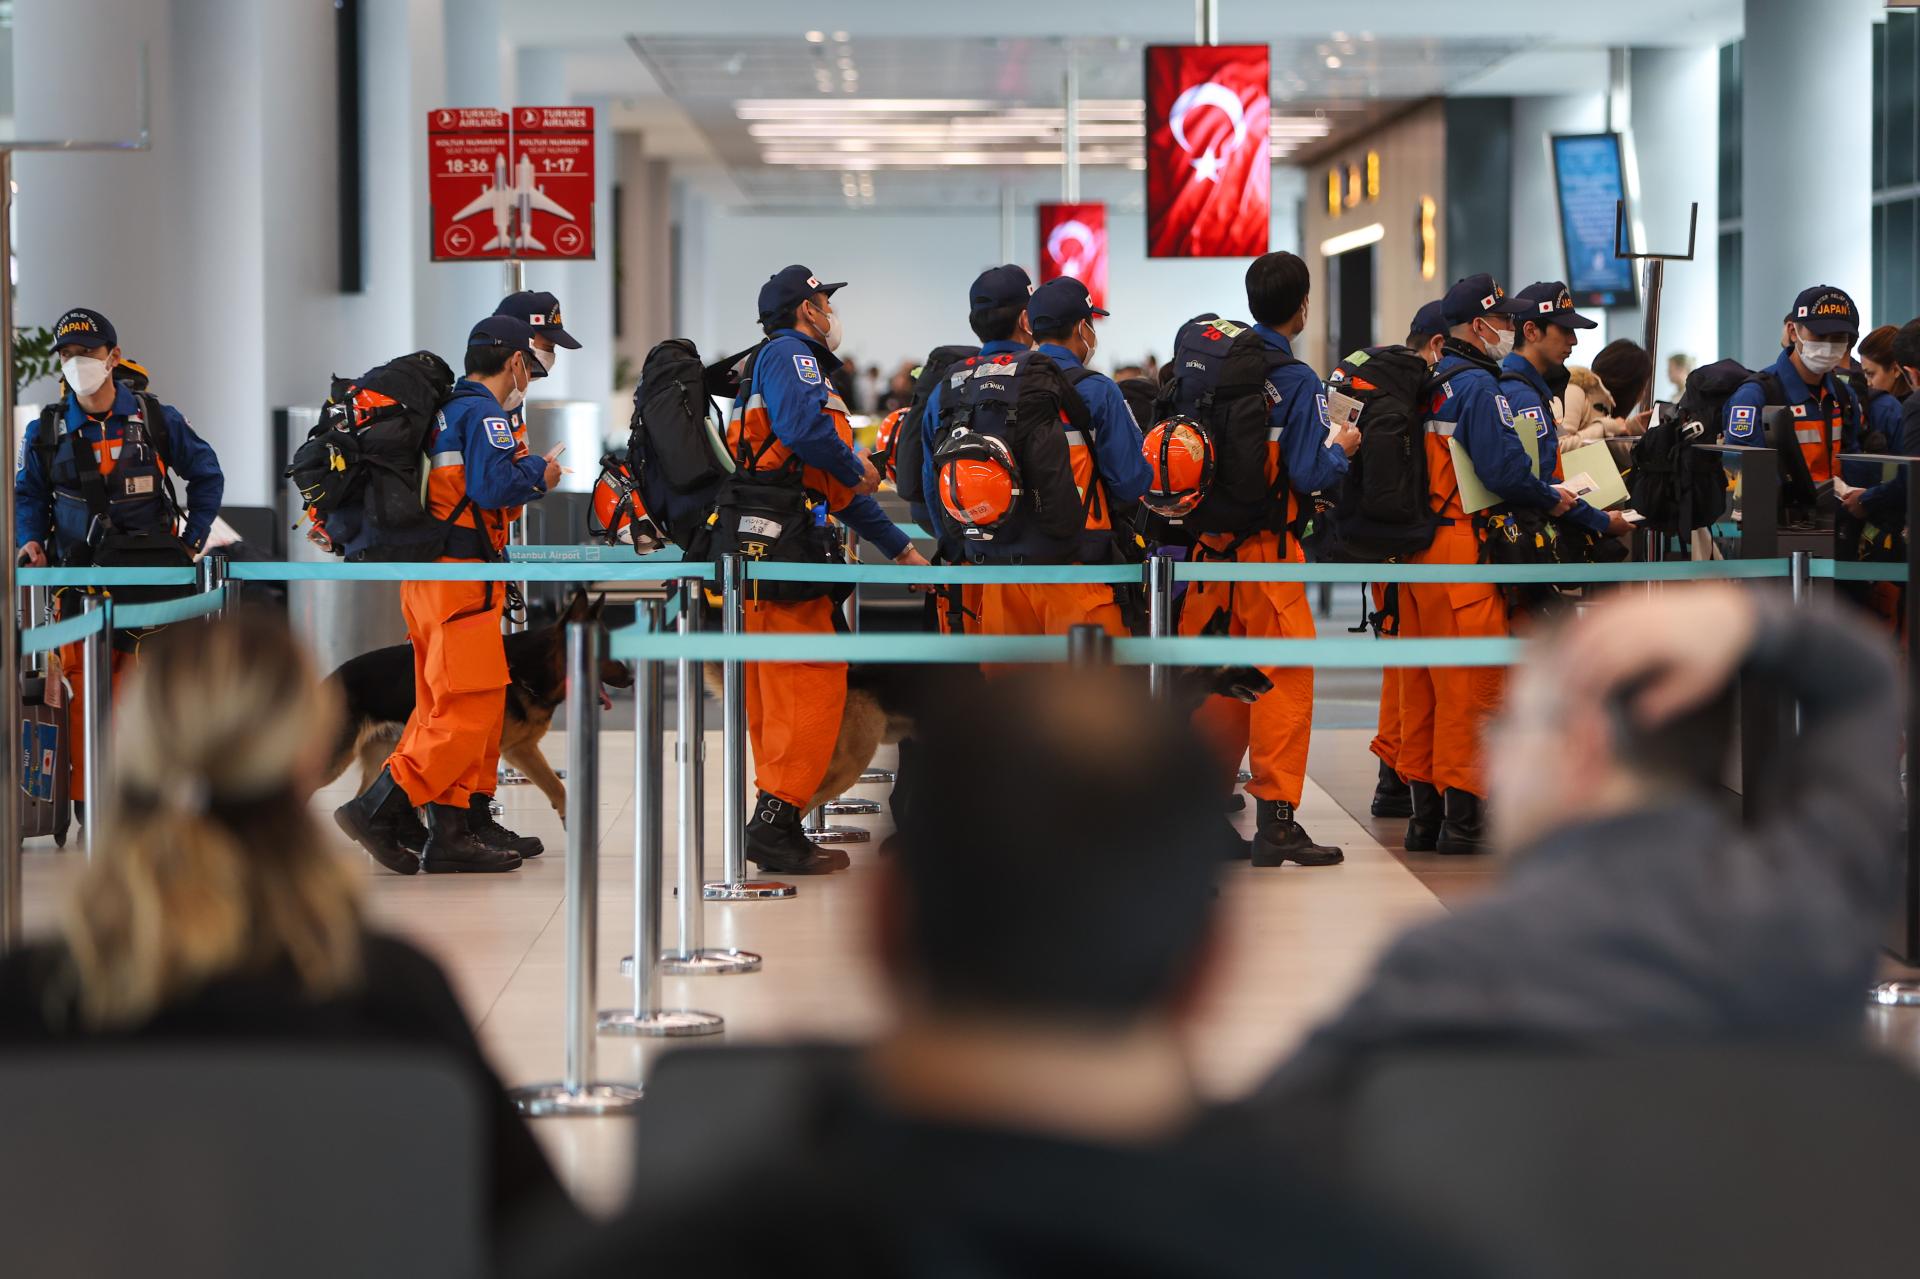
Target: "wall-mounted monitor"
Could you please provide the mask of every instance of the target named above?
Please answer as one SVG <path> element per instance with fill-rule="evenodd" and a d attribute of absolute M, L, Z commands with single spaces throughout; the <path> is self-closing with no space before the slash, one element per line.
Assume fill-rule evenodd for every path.
<path fill-rule="evenodd" d="M 1557 198 L 1569 288 L 1577 305 L 1599 307 L 1634 305 L 1637 299 L 1632 261 L 1615 257 L 1616 212 L 1625 195 L 1624 165 L 1620 136 L 1614 133 L 1553 136 L 1551 140 Z"/>

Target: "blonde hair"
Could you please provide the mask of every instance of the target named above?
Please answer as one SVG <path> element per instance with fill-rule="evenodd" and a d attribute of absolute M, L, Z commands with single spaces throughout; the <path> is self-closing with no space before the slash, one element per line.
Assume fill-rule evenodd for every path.
<path fill-rule="evenodd" d="M 99 810 L 101 841 L 66 911 L 63 933 L 73 966 L 81 1018 L 95 1027 L 135 1025 L 219 977 L 289 965 L 304 993 L 319 999 L 339 992 L 359 978 L 361 925 L 355 881 L 309 810 L 307 788 L 317 777 L 316 761 L 331 747 L 341 714 L 331 689 L 320 685 L 305 654 L 281 621 L 263 614 L 241 614 L 225 620 L 177 625 L 142 646 L 140 662 L 115 698 L 107 791 Z"/>

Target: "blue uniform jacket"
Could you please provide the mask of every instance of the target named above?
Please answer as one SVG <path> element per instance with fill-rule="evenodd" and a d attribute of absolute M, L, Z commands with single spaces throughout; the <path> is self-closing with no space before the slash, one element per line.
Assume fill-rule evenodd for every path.
<path fill-rule="evenodd" d="M 225 480 L 213 448 L 197 435 L 182 414 L 172 406 L 163 406 L 165 439 L 164 450 L 168 471 L 186 480 L 183 540 L 196 551 L 202 547 L 220 510 Z M 28 425 L 16 480 L 16 547 L 38 541 L 54 555 L 55 487 L 35 447 L 40 437 L 40 421 Z M 89 445 L 123 438 L 126 418 L 139 411 L 140 403 L 134 392 L 123 384 L 117 386 L 115 402 L 105 423 L 89 418 L 76 399 L 69 397 L 65 412 L 65 427 Z M 90 518 L 83 517 L 77 529 L 62 521 L 60 543 L 84 543 Z"/>
<path fill-rule="evenodd" d="M 514 435 L 510 416 L 486 386 L 462 377 L 439 412 L 436 428 L 430 438 L 428 453 L 437 460 L 457 451 L 464 467 L 465 494 L 478 509 L 493 511 L 522 506 L 545 495 L 545 458 L 532 455 L 518 456 L 521 445 Z"/>
<path fill-rule="evenodd" d="M 1280 446 L 1291 487 L 1302 495 L 1333 488 L 1348 471 L 1349 459 L 1343 450 L 1329 446 L 1329 425 L 1323 384 L 1317 374 L 1305 363 L 1297 362 L 1274 370 L 1267 426 L 1281 429 Z M 1253 328 L 1268 347 L 1292 356 L 1290 339 L 1263 324 Z"/>
<path fill-rule="evenodd" d="M 1539 461 L 1538 477 L 1545 483 L 1551 484 L 1559 463 L 1558 423 L 1553 410 L 1551 391 L 1544 379 L 1523 356 L 1513 352 L 1501 365 L 1500 390 L 1507 398 L 1514 415 L 1516 430 L 1526 429 L 1530 422 L 1536 432 Z M 1594 533 L 1605 533 L 1609 524 L 1608 516 L 1583 501 L 1578 502 L 1562 517 Z"/>
<path fill-rule="evenodd" d="M 1743 445 L 1765 444 L 1761 420 L 1765 405 L 1765 391 L 1758 382 L 1749 382 L 1736 390 L 1726 404 L 1725 437 L 1727 443 Z M 1815 392 L 1802 378 L 1793 365 L 1791 348 L 1783 348 L 1777 359 L 1765 370 L 1778 378 L 1788 406 L 1810 404 L 1815 400 Z M 1855 486 L 1870 486 L 1879 476 L 1870 465 L 1844 462 L 1841 467 L 1842 478 Z M 1860 410 L 1859 400 L 1850 385 L 1830 372 L 1822 381 L 1829 396 L 1850 401 Z M 1843 434 L 1839 449 L 1841 453 L 1858 452 L 1859 442 L 1855 434 Z M 1743 408 L 1754 410 L 1749 416 L 1735 411 Z M 1864 412 L 1856 412 L 1855 421 L 1864 419 Z"/>
<path fill-rule="evenodd" d="M 858 486 L 866 474 L 860 458 L 839 436 L 833 416 L 828 412 L 829 382 L 841 362 L 821 345 L 790 328 L 775 331 L 754 360 L 751 391 L 762 397 L 773 434 L 805 464 L 821 470 L 849 487 Z M 909 539 L 885 514 L 871 495 L 856 495 L 831 513 L 890 559 L 898 558 L 910 545 Z"/>
<path fill-rule="evenodd" d="M 1435 369 L 1436 402 L 1429 421 L 1452 425 L 1451 437 L 1465 450 L 1481 483 L 1505 502 L 1517 508 L 1553 509 L 1560 501 L 1559 494 L 1536 474 L 1514 427 L 1514 411 L 1491 371 L 1447 348 Z"/>
<path fill-rule="evenodd" d="M 947 381 L 943 378 L 931 390 L 920 421 L 922 437 L 922 491 L 927 497 L 927 528 L 937 540 L 944 536 L 943 508 L 940 503 L 933 456 L 940 415 L 942 392 Z M 984 342 L 979 353 L 983 358 L 1016 352 L 1025 349 L 1020 343 L 1008 340 Z"/>
<path fill-rule="evenodd" d="M 1910 395 L 1904 401 L 1890 393 L 1875 393 L 1868 398 L 1867 417 L 1870 428 L 1882 432 L 1887 442 L 1887 452 L 1904 456 L 1920 456 L 1920 394 Z M 1905 468 L 1899 468 L 1891 478 L 1871 486 L 1862 497 L 1868 517 L 1881 527 L 1897 527 L 1904 520 L 1906 484 Z"/>
<path fill-rule="evenodd" d="M 1075 387 L 1089 411 L 1092 424 L 1091 446 L 1099 476 L 1106 490 L 1109 503 L 1125 505 L 1137 502 L 1151 486 L 1151 473 L 1144 456 L 1142 433 L 1116 382 L 1105 375 L 1096 372 L 1080 381 Z M 1050 358 L 1065 371 L 1084 367 L 1068 348 L 1048 341 L 1034 348 Z"/>

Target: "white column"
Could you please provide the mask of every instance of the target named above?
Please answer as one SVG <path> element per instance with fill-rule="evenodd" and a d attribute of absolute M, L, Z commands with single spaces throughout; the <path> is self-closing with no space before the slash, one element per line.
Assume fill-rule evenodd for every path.
<path fill-rule="evenodd" d="M 511 106 L 505 92 L 500 14 L 501 0 L 459 0 L 446 4 L 444 26 L 445 86 L 443 100 L 428 106 Z M 507 269 L 497 261 L 466 263 L 438 263 L 432 267 L 440 299 L 436 307 L 457 325 L 470 326 L 491 312 L 507 292 Z M 465 329 L 444 339 L 443 353 L 464 343 Z"/>
<path fill-rule="evenodd" d="M 1632 49 L 1630 62 L 1632 151 L 1638 170 L 1639 202 L 1637 210 L 1649 250 L 1681 253 L 1687 245 L 1689 205 L 1700 204 L 1695 260 L 1666 264 L 1655 393 L 1664 394 L 1667 356 L 1684 352 L 1699 366 L 1720 357 L 1718 314 L 1718 48 L 1661 47 Z M 1644 313 L 1635 312 L 1632 328 L 1617 335 L 1642 340 Z"/>
<path fill-rule="evenodd" d="M 1751 363 L 1774 359 L 1783 317 L 1798 291 L 1819 283 L 1846 288 L 1865 314 L 1871 314 L 1871 219 L 1872 21 L 1882 7 L 1878 0 L 1746 0 L 1743 60 L 1743 299 L 1744 351 L 1733 353 Z"/>
<path fill-rule="evenodd" d="M 624 327 L 615 356 L 628 359 L 635 376 L 648 348 L 673 334 L 671 283 L 672 259 L 670 179 L 667 162 L 647 158 L 643 136 L 636 132 L 617 135 L 618 179 L 622 193 L 619 235 L 622 247 L 621 275 L 618 283 Z"/>

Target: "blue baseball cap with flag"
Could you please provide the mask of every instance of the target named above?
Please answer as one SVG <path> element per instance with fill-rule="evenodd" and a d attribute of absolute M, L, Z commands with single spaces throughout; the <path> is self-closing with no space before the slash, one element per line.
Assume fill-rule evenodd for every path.
<path fill-rule="evenodd" d="M 1426 339 L 1447 333 L 1449 326 L 1445 320 L 1442 300 L 1436 299 L 1425 304 L 1418 309 L 1409 328 L 1409 339 Z"/>
<path fill-rule="evenodd" d="M 1858 308 L 1848 293 L 1834 286 L 1817 285 L 1800 292 L 1785 320 L 1802 325 L 1816 336 L 1827 337 L 1843 334 L 1859 334 L 1860 318 Z"/>
<path fill-rule="evenodd" d="M 530 366 L 536 364 L 532 352 L 533 329 L 524 321 L 512 316 L 495 314 L 480 321 L 470 332 L 467 343 L 468 348 L 487 347 L 503 347 L 526 354 Z"/>
<path fill-rule="evenodd" d="M 1473 320 L 1489 315 L 1515 315 L 1515 308 L 1491 274 L 1479 273 L 1464 278 L 1450 287 L 1442 299 L 1443 318 L 1449 328 L 1469 323 Z"/>
<path fill-rule="evenodd" d="M 1029 323 L 1036 333 L 1055 332 L 1088 318 L 1108 316 L 1110 312 L 1092 305 L 1089 292 L 1082 282 L 1070 276 L 1061 276 L 1043 283 L 1034 290 L 1028 302 Z"/>
<path fill-rule="evenodd" d="M 61 316 L 54 327 L 54 347 L 77 345 L 93 348 L 112 348 L 118 345 L 117 334 L 111 322 L 99 312 L 88 308 L 72 308 Z"/>
<path fill-rule="evenodd" d="M 1550 323 L 1567 329 L 1589 329 L 1597 327 L 1597 322 L 1576 312 L 1569 287 L 1562 281 L 1536 282 L 1512 296 L 1512 301 L 1518 309 L 1514 312 L 1517 322 Z"/>
<path fill-rule="evenodd" d="M 758 296 L 759 320 L 764 324 L 795 308 L 800 304 L 822 293 L 829 295 L 844 287 L 846 282 L 822 282 L 807 266 L 791 265 L 772 275 L 762 287 Z"/>
<path fill-rule="evenodd" d="M 522 291 L 510 295 L 501 301 L 494 314 L 520 319 L 531 327 L 537 335 L 550 339 L 556 346 L 568 349 L 580 349 L 582 344 L 563 328 L 561 306 L 555 294 L 542 291 Z"/>
<path fill-rule="evenodd" d="M 979 312 L 1018 304 L 1024 306 L 1035 290 L 1027 270 L 1016 264 L 1007 264 L 990 268 L 976 278 L 969 291 L 970 312 Z"/>

